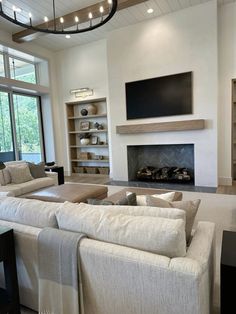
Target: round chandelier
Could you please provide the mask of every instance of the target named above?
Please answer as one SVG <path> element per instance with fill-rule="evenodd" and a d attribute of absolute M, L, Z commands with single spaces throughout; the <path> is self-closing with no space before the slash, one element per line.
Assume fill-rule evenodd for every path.
<path fill-rule="evenodd" d="M 117 9 L 117 0 L 108 0 L 100 1 L 97 3 L 86 8 L 80 9 L 76 11 L 67 14 L 63 16 L 56 16 L 56 4 L 55 0 L 52 0 L 52 19 L 47 16 L 42 17 L 40 23 L 38 17 L 36 23 L 33 15 L 31 12 L 27 12 L 21 8 L 17 6 L 13 5 L 9 7 L 9 0 L 0 0 L 0 16 L 9 21 L 24 28 L 34 30 L 32 31 L 54 34 L 62 34 L 67 35 L 81 33 L 93 30 L 105 24 L 112 18 L 115 13 Z"/>

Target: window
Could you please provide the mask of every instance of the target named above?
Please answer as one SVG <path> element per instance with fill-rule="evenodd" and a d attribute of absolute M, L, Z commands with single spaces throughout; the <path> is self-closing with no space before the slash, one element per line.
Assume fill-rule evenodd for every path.
<path fill-rule="evenodd" d="M 26 61 L 11 57 L 9 57 L 10 71 L 10 78 L 26 82 L 30 83 L 35 84 L 37 83 L 36 74 L 35 64 L 31 63 L 30 63 Z"/>
<path fill-rule="evenodd" d="M 13 93 L 1 92 L 0 90 L 0 161 L 19 160 L 25 160 L 33 162 L 39 162 L 44 160 L 42 130 L 39 97 Z"/>
<path fill-rule="evenodd" d="M 39 101 L 38 97 L 36 97 L 25 95 L 13 94 L 13 104 L 15 120 L 16 138 L 18 154 L 19 159 L 34 162 L 39 162 L 42 160 L 41 131 L 40 125 L 41 125 L 39 110 Z"/>
<path fill-rule="evenodd" d="M 0 54 L 0 76 L 5 77 L 5 71 L 4 62 L 4 58 L 2 54 Z"/>

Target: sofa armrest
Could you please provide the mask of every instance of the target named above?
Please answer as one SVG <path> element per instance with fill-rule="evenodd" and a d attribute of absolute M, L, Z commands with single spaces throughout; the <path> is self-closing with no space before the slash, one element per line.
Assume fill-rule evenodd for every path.
<path fill-rule="evenodd" d="M 46 176 L 53 179 L 54 181 L 54 185 L 58 185 L 58 173 L 57 172 L 45 171 Z"/>

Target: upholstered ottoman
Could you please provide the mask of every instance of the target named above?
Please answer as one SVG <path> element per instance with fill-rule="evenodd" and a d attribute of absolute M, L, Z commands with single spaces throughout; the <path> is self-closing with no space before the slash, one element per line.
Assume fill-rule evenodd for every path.
<path fill-rule="evenodd" d="M 103 199 L 107 197 L 107 191 L 108 191 L 107 187 L 95 185 L 81 184 L 66 184 L 62 185 L 54 186 L 35 191 L 27 194 L 22 195 L 21 197 L 25 198 L 43 200 L 41 201 L 57 202 L 61 203 L 67 201 L 77 203 L 82 202 L 86 202 L 88 198 L 92 198 Z"/>

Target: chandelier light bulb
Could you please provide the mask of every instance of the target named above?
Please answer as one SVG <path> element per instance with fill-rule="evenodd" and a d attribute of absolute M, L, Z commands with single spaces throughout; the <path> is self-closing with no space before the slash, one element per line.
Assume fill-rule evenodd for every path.
<path fill-rule="evenodd" d="M 103 6 L 100 6 L 99 10 L 101 14 L 104 13 L 104 9 Z"/>
<path fill-rule="evenodd" d="M 60 23 L 64 23 L 64 18 L 62 17 L 60 17 Z"/>
<path fill-rule="evenodd" d="M 72 37 L 68 34 L 64 37 L 66 37 L 66 39 L 70 39 Z"/>
<path fill-rule="evenodd" d="M 44 18 L 44 22 L 48 22 L 48 17 L 45 16 Z"/>
<path fill-rule="evenodd" d="M 29 14 L 29 18 L 32 18 L 32 14 L 29 12 L 28 16 Z"/>
<path fill-rule="evenodd" d="M 92 13 L 90 11 L 88 15 L 89 19 L 92 19 L 93 17 Z"/>
<path fill-rule="evenodd" d="M 78 16 L 75 16 L 75 22 L 78 23 L 79 23 L 79 19 Z"/>
<path fill-rule="evenodd" d="M 110 4 L 112 4 L 112 0 L 108 0 L 108 4 L 112 5 Z"/>
<path fill-rule="evenodd" d="M 148 14 L 150 14 L 154 12 L 155 11 L 151 8 L 150 7 L 147 11 Z"/>

